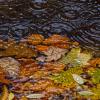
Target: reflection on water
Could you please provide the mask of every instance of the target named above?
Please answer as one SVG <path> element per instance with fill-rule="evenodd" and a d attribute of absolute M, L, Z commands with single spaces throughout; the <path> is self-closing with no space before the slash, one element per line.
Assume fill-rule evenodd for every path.
<path fill-rule="evenodd" d="M 99 49 L 100 45 L 100 4 L 99 0 L 0 0 L 0 38 L 6 40 L 9 38 L 13 38 L 17 40 L 19 40 L 24 37 L 25 37 L 30 33 L 38 33 L 43 34 L 46 36 L 54 33 L 67 34 L 71 38 L 78 41 L 83 45 L 90 47 L 96 48 L 94 49 Z"/>

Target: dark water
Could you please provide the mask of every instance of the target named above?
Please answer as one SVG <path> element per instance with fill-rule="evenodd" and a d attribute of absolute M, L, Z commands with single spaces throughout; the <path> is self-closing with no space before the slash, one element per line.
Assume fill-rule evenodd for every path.
<path fill-rule="evenodd" d="M 98 0 L 0 0 L 0 39 L 6 40 L 9 38 L 13 38 L 17 40 L 21 40 L 20 39 L 25 37 L 31 33 L 39 33 L 45 35 L 43 36 L 47 36 L 54 33 L 62 34 L 66 34 L 71 38 L 78 41 L 79 42 L 83 45 L 88 47 L 91 48 L 91 47 L 95 49 L 96 50 L 100 50 L 100 1 Z"/>

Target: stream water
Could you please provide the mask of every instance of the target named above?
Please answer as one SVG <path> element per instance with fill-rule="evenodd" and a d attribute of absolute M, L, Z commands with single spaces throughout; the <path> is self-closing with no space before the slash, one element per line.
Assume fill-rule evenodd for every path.
<path fill-rule="evenodd" d="M 12 38 L 18 41 L 23 38 L 32 33 L 39 33 L 45 35 L 43 36 L 47 36 L 50 35 L 54 33 L 62 34 L 67 34 L 70 38 L 75 40 L 86 47 L 90 48 L 94 48 L 96 50 L 100 50 L 100 1 L 98 0 L 0 0 L 0 39 L 7 40 L 11 38 Z"/>

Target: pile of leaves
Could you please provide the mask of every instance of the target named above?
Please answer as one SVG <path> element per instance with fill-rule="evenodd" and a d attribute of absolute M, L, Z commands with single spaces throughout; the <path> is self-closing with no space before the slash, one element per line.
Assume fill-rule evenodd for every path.
<path fill-rule="evenodd" d="M 0 41 L 0 94 L 0 100 L 84 100 L 82 99 L 89 100 L 99 100 L 100 98 L 100 58 L 95 57 L 93 52 L 89 50 L 84 49 L 76 42 L 69 39 L 68 37 L 55 34 L 45 39 L 42 35 L 38 34 L 33 34 L 24 39 L 21 40 L 19 44 L 14 41 L 10 40 L 8 42 L 2 41 Z"/>

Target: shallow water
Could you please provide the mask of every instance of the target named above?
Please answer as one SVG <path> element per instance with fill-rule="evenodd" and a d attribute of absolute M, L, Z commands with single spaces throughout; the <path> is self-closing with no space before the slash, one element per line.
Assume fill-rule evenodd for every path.
<path fill-rule="evenodd" d="M 14 39 L 19 41 L 20 39 L 25 37 L 31 33 L 37 33 L 44 34 L 44 36 L 48 36 L 51 34 L 55 33 L 62 34 L 66 34 L 71 38 L 79 42 L 83 45 L 87 46 L 89 48 L 93 48 L 96 50 L 100 50 L 100 1 L 98 0 L 0 0 L 0 39 L 6 40 L 10 38 L 14 38 Z"/>

